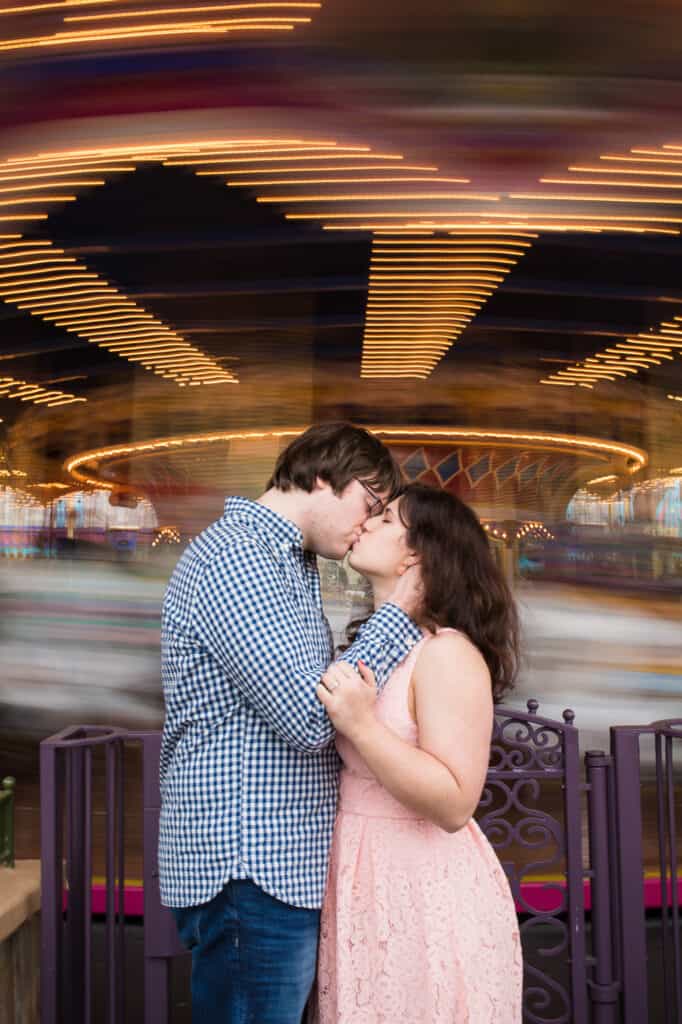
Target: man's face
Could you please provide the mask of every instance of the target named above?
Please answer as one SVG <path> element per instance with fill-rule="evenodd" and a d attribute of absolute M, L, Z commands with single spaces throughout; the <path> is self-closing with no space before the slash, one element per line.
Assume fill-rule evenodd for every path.
<path fill-rule="evenodd" d="M 376 492 L 369 486 L 356 479 L 350 482 L 341 494 L 336 495 L 329 484 L 319 480 L 313 493 L 313 497 L 308 535 L 308 546 L 319 555 L 328 559 L 339 560 L 343 558 L 353 544 L 361 535 L 363 526 L 370 516 L 381 512 L 387 495 Z"/>

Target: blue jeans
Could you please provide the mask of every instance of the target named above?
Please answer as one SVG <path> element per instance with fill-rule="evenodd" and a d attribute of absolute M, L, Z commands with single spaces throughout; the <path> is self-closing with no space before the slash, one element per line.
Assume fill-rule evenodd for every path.
<path fill-rule="evenodd" d="M 196 1024 L 300 1024 L 315 975 L 320 911 L 296 908 L 279 901 L 248 880 L 232 880 L 209 903 L 173 911 L 181 940 L 192 953 L 192 1015 Z"/>

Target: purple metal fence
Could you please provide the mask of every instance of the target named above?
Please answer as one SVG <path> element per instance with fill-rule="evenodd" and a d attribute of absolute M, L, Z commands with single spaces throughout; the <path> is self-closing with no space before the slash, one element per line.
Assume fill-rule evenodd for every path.
<path fill-rule="evenodd" d="M 577 730 L 573 725 L 573 712 L 565 711 L 563 724 L 537 716 L 538 701 L 530 700 L 527 714 L 499 706 L 496 710 L 489 771 L 477 815 L 480 826 L 495 849 L 508 876 L 521 918 L 520 928 L 524 950 L 524 1021 L 540 1024 L 587 1024 L 588 1017 L 582 851 L 581 847 L 582 787 Z M 549 875 L 553 878 L 535 891 L 535 898 L 522 883 L 528 876 Z"/>
<path fill-rule="evenodd" d="M 528 712 L 497 707 L 489 770 L 477 817 L 505 868 L 520 914 L 525 967 L 524 1023 L 537 1024 L 644 1024 L 648 1022 L 639 741 L 643 734 L 653 734 L 656 744 L 657 792 L 663 903 L 666 1013 L 665 1024 L 680 1021 L 680 945 L 673 742 L 682 737 L 682 722 L 612 729 L 612 755 L 596 751 L 586 754 L 584 782 L 572 712 L 566 710 L 563 723 L 539 717 L 537 701 L 528 701 Z M 65 730 L 41 744 L 42 967 L 42 1024 L 90 1024 L 94 1016 L 110 1024 L 126 1021 L 124 884 L 126 764 L 133 755 L 141 757 L 144 906 L 144 1024 L 167 1024 L 170 1018 L 169 993 L 170 963 L 182 951 L 171 914 L 159 904 L 157 849 L 160 798 L 158 775 L 160 734 L 83 726 Z M 94 831 L 98 828 L 104 840 L 105 906 L 105 1008 L 93 1008 L 92 882 Z M 584 888 L 589 878 L 591 894 L 591 947 L 587 950 Z"/>
<path fill-rule="evenodd" d="M 653 723 L 647 726 L 620 726 L 611 728 L 611 749 L 613 757 L 615 789 L 614 841 L 618 891 L 619 966 L 623 985 L 623 1024 L 640 1024 L 649 1020 L 649 984 L 647 958 L 647 936 L 644 906 L 644 839 L 641 797 L 642 783 L 641 737 L 653 737 L 655 753 L 655 778 L 658 870 L 660 891 L 663 984 L 662 988 L 663 1016 L 657 1015 L 657 1024 L 678 1024 L 682 1019 L 682 967 L 679 892 L 681 847 L 678 843 L 677 803 L 680 797 L 676 789 L 682 779 L 679 756 L 682 750 L 682 719 Z"/>
<path fill-rule="evenodd" d="M 104 1024 L 123 1024 L 126 1017 L 124 881 L 126 839 L 124 823 L 124 791 L 126 759 L 136 747 L 142 756 L 143 866 L 145 910 L 144 937 L 144 1024 L 166 1024 L 169 1019 L 169 974 L 171 958 L 183 952 L 171 914 L 160 905 L 157 867 L 158 820 L 160 801 L 158 775 L 160 735 L 81 725 L 64 730 L 41 744 L 41 851 L 42 873 L 41 980 L 41 1024 L 91 1024 L 92 1018 L 102 1019 L 93 1007 L 92 904 L 92 858 L 94 829 L 99 827 L 104 838 L 106 899 L 105 903 Z M 94 785 L 103 775 L 103 789 L 94 800 Z M 96 760 L 100 771 L 93 770 Z"/>

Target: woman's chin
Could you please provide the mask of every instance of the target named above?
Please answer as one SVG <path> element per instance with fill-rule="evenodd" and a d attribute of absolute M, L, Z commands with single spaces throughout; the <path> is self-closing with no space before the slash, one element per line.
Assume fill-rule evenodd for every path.
<path fill-rule="evenodd" d="M 362 557 L 357 557 L 352 547 L 348 557 L 348 563 L 351 568 L 357 572 L 363 573 Z"/>

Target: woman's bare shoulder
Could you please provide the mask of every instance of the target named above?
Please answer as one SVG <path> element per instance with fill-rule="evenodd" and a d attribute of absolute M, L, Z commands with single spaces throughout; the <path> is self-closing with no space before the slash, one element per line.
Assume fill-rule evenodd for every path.
<path fill-rule="evenodd" d="M 450 629 L 437 632 L 424 643 L 416 662 L 414 672 L 416 682 L 425 677 L 432 677 L 436 671 L 440 677 L 455 675 L 460 678 L 464 673 L 490 681 L 488 668 L 482 654 L 465 633 Z"/>

